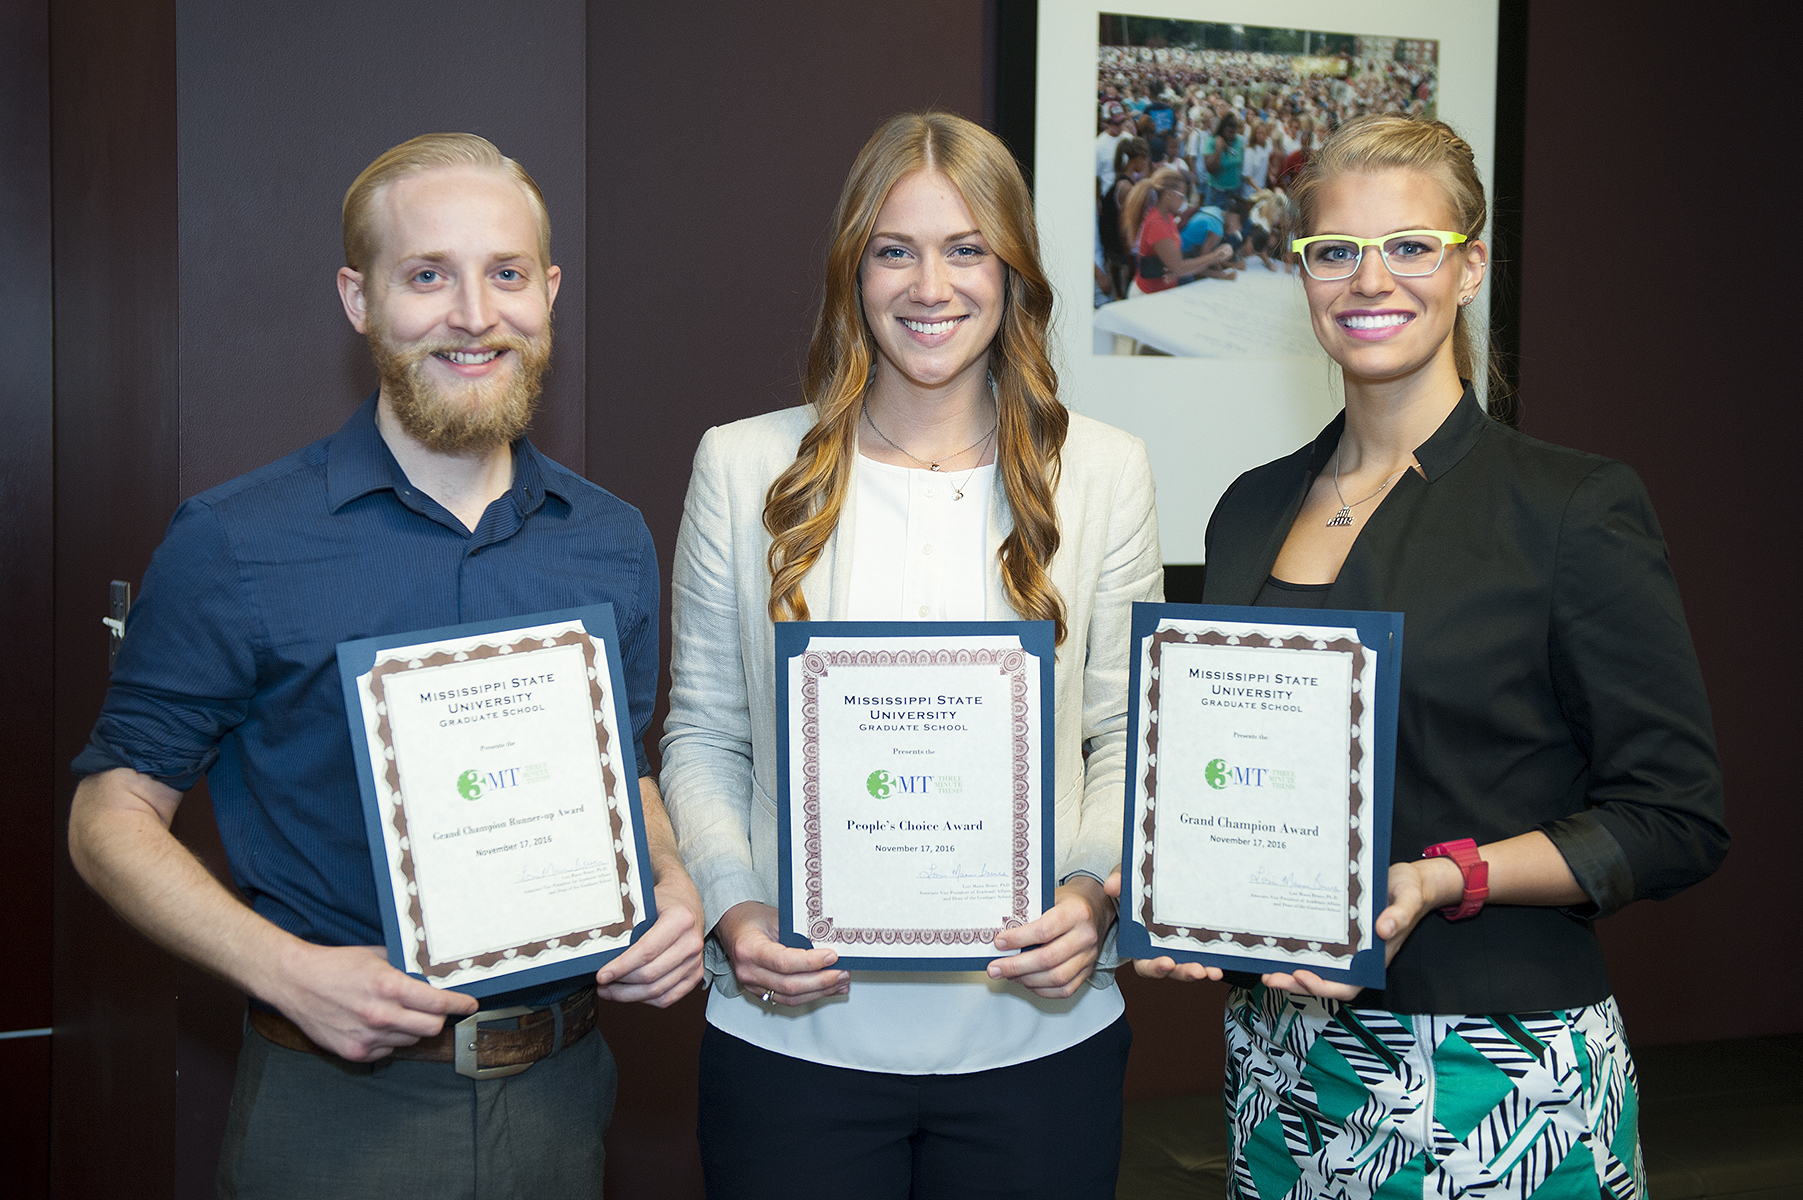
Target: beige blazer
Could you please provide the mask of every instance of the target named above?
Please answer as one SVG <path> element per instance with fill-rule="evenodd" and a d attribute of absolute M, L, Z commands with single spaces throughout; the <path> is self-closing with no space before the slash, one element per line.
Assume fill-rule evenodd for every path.
<path fill-rule="evenodd" d="M 777 780 L 774 629 L 768 613 L 770 537 L 761 523 L 766 489 L 791 462 L 815 415 L 806 405 L 709 429 L 696 453 L 673 565 L 672 679 L 660 784 L 687 868 L 701 892 L 710 931 L 725 911 L 746 900 L 777 903 Z M 1163 582 L 1151 473 L 1142 441 L 1112 427 L 1072 413 L 1056 497 L 1062 541 L 1049 572 L 1066 605 L 1068 634 L 1055 662 L 1054 809 L 1057 879 L 1083 869 L 1103 878 L 1118 864 L 1121 843 L 1131 603 L 1162 600 Z M 819 619 L 847 620 L 856 494 L 855 475 L 835 533 L 802 584 L 811 615 Z M 1003 590 L 997 553 L 1013 523 L 1000 481 L 990 490 L 987 619 L 1018 619 Z M 738 990 L 722 950 L 709 938 L 707 973 L 731 995 Z"/>

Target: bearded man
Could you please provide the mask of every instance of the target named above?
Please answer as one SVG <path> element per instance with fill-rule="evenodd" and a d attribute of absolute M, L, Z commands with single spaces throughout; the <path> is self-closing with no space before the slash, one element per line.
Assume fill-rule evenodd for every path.
<path fill-rule="evenodd" d="M 359 175 L 343 202 L 346 264 L 337 281 L 348 319 L 371 343 L 381 386 L 334 435 L 183 503 L 149 566 L 92 739 L 78 759 L 69 848 L 83 877 L 128 920 L 164 947 L 243 988 L 250 1006 L 218 1181 L 222 1197 L 597 1195 L 615 1084 L 612 1056 L 595 1028 L 595 998 L 666 1006 L 700 979 L 700 901 L 682 866 L 641 744 L 657 682 L 659 578 L 651 537 L 638 511 L 540 454 L 525 437 L 549 354 L 560 270 L 550 262 L 548 218 L 540 190 L 523 169 L 479 136 L 434 133 L 389 150 Z M 483 1025 L 475 1069 L 454 1063 L 451 1023 L 478 1011 L 473 997 L 432 987 L 389 966 L 334 649 L 341 641 L 606 602 L 615 606 L 655 886 L 656 924 L 596 976 L 488 998 L 485 1008 L 531 1007 L 531 1014 Z M 204 773 L 240 900 L 169 833 L 181 797 Z M 534 1064 L 506 1078 L 481 1077 L 496 1062 Z"/>

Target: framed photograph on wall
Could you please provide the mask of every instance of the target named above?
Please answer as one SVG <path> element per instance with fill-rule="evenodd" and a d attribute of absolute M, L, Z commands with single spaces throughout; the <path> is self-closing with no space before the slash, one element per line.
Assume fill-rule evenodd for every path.
<path fill-rule="evenodd" d="M 1491 197 L 1492 270 L 1471 314 L 1494 329 L 1505 369 L 1514 345 L 1513 272 L 1519 239 L 1520 139 L 1526 4 L 1521 0 L 1483 0 L 1457 5 L 1409 0 L 1004 0 L 997 11 L 997 129 L 1027 168 L 1035 194 L 1043 258 L 1059 295 L 1053 334 L 1063 393 L 1071 407 L 1144 438 L 1158 485 L 1160 527 L 1171 597 L 1189 600 L 1203 559 L 1205 524 L 1219 496 L 1241 472 L 1292 451 L 1315 436 L 1342 404 L 1336 371 L 1313 338 L 1298 273 L 1287 265 L 1284 188 L 1316 141 L 1349 115 L 1400 110 L 1445 120 L 1470 142 Z M 1157 161 L 1131 164 L 1140 174 L 1175 169 L 1187 186 L 1185 236 L 1241 239 L 1246 249 L 1213 275 L 1150 294 L 1132 285 L 1131 247 L 1106 236 L 1119 210 L 1111 179 L 1122 138 L 1142 137 Z M 1221 149 L 1238 158 L 1237 170 L 1221 170 Z"/>

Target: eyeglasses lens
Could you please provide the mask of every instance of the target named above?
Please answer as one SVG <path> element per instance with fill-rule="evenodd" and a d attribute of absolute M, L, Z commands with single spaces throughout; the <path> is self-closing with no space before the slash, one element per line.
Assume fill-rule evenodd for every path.
<path fill-rule="evenodd" d="M 1432 274 L 1439 266 L 1444 254 L 1444 242 L 1442 238 L 1420 233 L 1411 233 L 1384 241 L 1382 248 L 1385 264 L 1393 275 L 1409 277 Z M 1352 241 L 1329 240 L 1310 243 L 1305 250 L 1305 263 L 1310 275 L 1321 280 L 1346 279 L 1356 272 L 1360 263 L 1361 247 Z"/>

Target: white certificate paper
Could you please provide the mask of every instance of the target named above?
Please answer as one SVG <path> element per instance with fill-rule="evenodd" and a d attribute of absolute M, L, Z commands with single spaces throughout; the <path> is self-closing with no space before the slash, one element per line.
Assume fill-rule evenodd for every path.
<path fill-rule="evenodd" d="M 1378 698 L 1394 668 L 1391 645 L 1375 646 L 1350 624 L 1281 622 L 1243 609 L 1249 619 L 1157 617 L 1139 640 L 1134 702 L 1135 762 L 1129 781 L 1127 856 L 1130 912 L 1153 954 L 1202 953 L 1218 963 L 1253 970 L 1351 971 L 1356 956 L 1377 946 L 1371 927 L 1387 869 L 1387 789 L 1379 801 L 1377 779 L 1394 749 L 1380 735 Z M 1373 966 L 1367 955 L 1358 980 Z"/>
<path fill-rule="evenodd" d="M 351 717 L 365 741 L 376 828 L 379 832 L 378 883 L 389 887 L 401 965 L 438 986 L 485 992 L 524 985 L 518 973 L 535 971 L 533 982 L 591 969 L 594 955 L 624 948 L 647 911 L 636 803 L 636 759 L 631 739 L 624 735 L 606 646 L 578 618 L 378 649 L 370 666 L 354 676 L 358 707 Z"/>
<path fill-rule="evenodd" d="M 947 634 L 928 622 L 870 627 L 894 631 L 868 635 L 823 634 L 811 631 L 858 629 L 853 623 L 814 623 L 801 653 L 778 657 L 787 695 L 784 916 L 791 939 L 834 948 L 850 965 L 933 968 L 974 965 L 998 957 L 991 941 L 1000 930 L 1029 922 L 1044 910 L 1051 849 L 1046 806 L 1046 659 L 1023 645 L 1022 623 L 994 624 L 998 632 Z"/>

